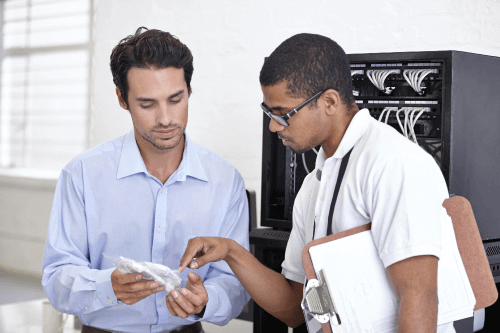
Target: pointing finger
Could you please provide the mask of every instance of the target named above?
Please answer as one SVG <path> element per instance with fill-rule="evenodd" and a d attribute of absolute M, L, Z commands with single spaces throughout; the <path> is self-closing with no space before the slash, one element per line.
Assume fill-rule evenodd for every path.
<path fill-rule="evenodd" d="M 179 269 L 178 267 L 179 272 L 182 272 L 188 266 L 193 269 L 197 268 L 199 267 L 192 268 L 191 265 L 192 262 L 197 253 L 202 251 L 203 249 L 203 242 L 200 242 L 200 238 L 194 238 L 189 240 L 187 247 L 181 259 Z"/>

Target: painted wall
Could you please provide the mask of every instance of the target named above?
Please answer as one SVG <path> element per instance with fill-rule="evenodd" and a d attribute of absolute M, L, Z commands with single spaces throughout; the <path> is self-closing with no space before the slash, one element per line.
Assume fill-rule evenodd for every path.
<path fill-rule="evenodd" d="M 323 34 L 335 40 L 349 53 L 437 50 L 458 50 L 500 56 L 500 2 L 493 0 L 433 0 L 337 1 L 315 0 L 240 1 L 220 0 L 207 1 L 197 0 L 182 1 L 164 0 L 95 0 L 93 72 L 92 81 L 91 146 L 128 132 L 132 127 L 129 114 L 118 106 L 109 68 L 109 58 L 112 48 L 123 38 L 142 26 L 168 31 L 175 35 L 190 48 L 194 56 L 193 92 L 190 101 L 188 132 L 192 138 L 223 157 L 240 170 L 248 188 L 256 189 L 258 206 L 260 199 L 262 112 L 259 106 L 262 100 L 258 76 L 264 59 L 285 39 L 297 33 L 304 32 Z M 23 228 L 12 228 L 5 234 L 4 227 L 20 220 L 29 221 L 30 225 L 36 224 L 36 237 L 45 239 L 46 216 L 26 209 L 26 197 L 32 197 L 46 212 L 50 211 L 51 197 L 36 190 L 24 194 L 11 187 L 5 188 L 0 182 L 0 200 L 14 200 L 16 204 L 0 204 L 0 245 L 14 241 L 12 235 L 29 235 Z M 31 252 L 27 246 L 8 261 L 0 255 L 0 265 L 12 266 L 14 262 L 33 272 L 41 265 L 24 264 Z"/>

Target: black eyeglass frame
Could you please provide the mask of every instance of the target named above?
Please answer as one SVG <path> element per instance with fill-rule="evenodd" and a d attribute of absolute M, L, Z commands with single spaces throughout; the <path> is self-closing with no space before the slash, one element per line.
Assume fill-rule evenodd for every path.
<path fill-rule="evenodd" d="M 281 125 L 285 127 L 288 127 L 289 125 L 287 121 L 289 119 L 294 115 L 301 109 L 320 95 L 327 90 L 322 90 L 292 110 L 286 114 L 284 115 L 279 115 L 273 114 L 271 108 L 268 107 L 265 103 L 261 103 L 261 108 L 263 109 L 264 113 L 268 115 L 271 119 L 273 119 Z"/>

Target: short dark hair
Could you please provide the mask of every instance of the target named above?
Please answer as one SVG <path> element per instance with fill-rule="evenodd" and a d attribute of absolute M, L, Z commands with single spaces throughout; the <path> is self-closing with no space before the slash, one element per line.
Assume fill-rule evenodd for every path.
<path fill-rule="evenodd" d="M 353 88 L 348 59 L 344 51 L 335 41 L 321 35 L 302 33 L 291 37 L 280 44 L 264 62 L 260 75 L 260 82 L 262 86 L 271 86 L 285 80 L 287 81 L 289 96 L 297 98 L 308 98 L 320 91 L 330 89 L 336 90 L 345 104 L 350 108 L 355 102 L 352 92 Z"/>
<path fill-rule="evenodd" d="M 113 49 L 110 58 L 110 66 L 114 83 L 119 90 L 128 107 L 127 97 L 129 88 L 127 80 L 127 74 L 131 67 L 146 68 L 153 68 L 158 69 L 171 67 L 184 69 L 184 77 L 190 94 L 191 88 L 190 84 L 193 72 L 193 57 L 189 48 L 176 37 L 167 32 L 155 29 L 148 30 L 146 27 L 139 27 L 134 35 L 130 35 L 121 40 Z"/>

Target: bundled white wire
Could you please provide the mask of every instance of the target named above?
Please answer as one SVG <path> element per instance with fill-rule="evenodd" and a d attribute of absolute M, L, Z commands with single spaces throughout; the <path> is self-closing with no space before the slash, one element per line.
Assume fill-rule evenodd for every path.
<path fill-rule="evenodd" d="M 384 87 L 384 83 L 387 77 L 391 74 L 396 73 L 400 73 L 400 70 L 394 69 L 390 69 L 392 70 L 369 70 L 367 71 L 367 75 L 370 80 L 378 90 L 386 92 L 386 88 Z"/>
<path fill-rule="evenodd" d="M 390 113 L 395 110 L 392 107 L 388 109 L 386 115 L 385 119 L 385 123 L 387 124 L 389 117 Z"/>
<path fill-rule="evenodd" d="M 383 120 L 384 115 L 385 113 L 385 120 L 384 122 L 387 124 L 390 114 L 393 111 L 397 111 L 397 108 L 393 107 L 388 107 L 384 108 L 379 116 L 378 121 L 382 122 Z"/>
<path fill-rule="evenodd" d="M 421 86 L 421 84 L 423 80 L 427 75 L 431 73 L 435 73 L 437 71 L 434 69 L 415 69 L 409 70 L 407 69 L 403 71 L 403 75 L 405 79 L 408 83 L 413 89 L 416 92 L 420 95 L 423 95 L 424 92 Z"/>
<path fill-rule="evenodd" d="M 361 75 L 365 73 L 364 72 L 363 70 L 351 70 L 351 76 L 353 76 L 359 74 Z"/>
<path fill-rule="evenodd" d="M 413 137 L 415 143 L 418 143 L 417 140 L 415 132 L 415 126 L 417 121 L 423 113 L 425 110 L 425 108 L 415 108 L 412 112 L 411 116 L 411 120 L 410 125 L 411 133 Z M 419 110 L 419 112 L 416 117 L 414 117 L 414 113 Z"/>
<path fill-rule="evenodd" d="M 379 123 L 383 117 L 384 113 L 390 108 L 388 107 L 387 107 L 383 109 L 378 119 Z"/>
<path fill-rule="evenodd" d="M 408 114 L 411 110 L 410 108 L 406 108 L 404 111 L 405 116 L 404 121 L 404 134 L 407 139 L 408 137 Z"/>
<path fill-rule="evenodd" d="M 397 110 L 396 113 L 396 118 L 399 125 L 401 129 L 403 135 L 410 140 L 418 144 L 415 132 L 415 126 L 417 121 L 420 117 L 426 110 L 426 108 L 410 107 L 404 107 Z M 404 120 L 404 126 L 399 117 L 399 112 L 404 112 L 405 115 Z M 419 111 L 417 115 L 415 117 L 415 112 Z M 386 119 L 387 121 L 388 116 L 387 114 Z"/>

